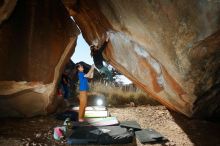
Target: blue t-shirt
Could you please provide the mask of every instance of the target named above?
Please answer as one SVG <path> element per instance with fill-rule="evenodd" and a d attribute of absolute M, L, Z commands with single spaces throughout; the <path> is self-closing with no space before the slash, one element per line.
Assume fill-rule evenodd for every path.
<path fill-rule="evenodd" d="M 89 90 L 88 79 L 85 77 L 83 76 L 86 75 L 82 72 L 80 72 L 78 73 L 79 81 L 79 90 L 82 91 L 88 91 Z"/>

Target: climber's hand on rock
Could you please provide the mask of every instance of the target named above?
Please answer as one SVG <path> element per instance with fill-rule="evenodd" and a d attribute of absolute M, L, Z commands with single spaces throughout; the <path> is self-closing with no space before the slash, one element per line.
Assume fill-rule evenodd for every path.
<path fill-rule="evenodd" d="M 110 37 L 111 36 L 107 35 L 106 40 L 106 42 L 108 42 Z"/>

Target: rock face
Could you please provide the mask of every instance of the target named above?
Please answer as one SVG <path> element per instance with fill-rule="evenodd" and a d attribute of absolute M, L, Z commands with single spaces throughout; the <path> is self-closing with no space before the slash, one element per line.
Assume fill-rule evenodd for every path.
<path fill-rule="evenodd" d="M 0 25 L 2 22 L 3 21 L 8 18 L 14 9 L 14 8 L 16 5 L 16 0 L 1 0 L 0 3 Z"/>
<path fill-rule="evenodd" d="M 90 44 L 102 44 L 107 33 L 110 37 L 110 41 L 104 53 L 106 60 L 122 73 L 134 82 L 137 86 L 141 88 L 163 104 L 172 109 L 182 113 L 188 116 L 207 117 L 220 117 L 220 76 L 220 3 L 216 0 L 186 0 L 182 1 L 164 0 L 78 0 L 63 0 L 63 3 L 81 30 L 85 39 Z M 38 114 L 47 113 L 54 110 L 58 99 L 53 96 L 55 92 L 57 81 L 65 63 L 74 49 L 76 36 L 78 32 L 77 28 L 72 21 L 63 6 L 60 0 L 18 0 L 16 6 L 13 10 L 16 1 L 10 0 L 6 0 L 0 3 L 0 10 L 5 9 L 8 3 L 9 8 L 4 11 L 0 11 L 0 22 L 3 22 L 0 27 L 0 81 L 0 115 L 11 116 L 19 115 L 32 116 Z"/>
<path fill-rule="evenodd" d="M 172 109 L 180 112 L 190 117 L 195 116 L 203 117 L 220 116 L 220 100 L 219 98 L 220 86 L 220 3 L 216 1 L 202 1 L 198 0 L 192 1 L 188 0 L 182 1 L 162 0 L 158 1 L 148 0 L 139 0 L 135 1 L 129 0 L 104 0 L 83 0 L 77 1 L 63 0 L 63 1 L 69 12 L 74 18 L 89 45 L 96 43 L 100 44 L 104 41 L 103 36 L 107 33 L 110 37 L 110 42 L 104 53 L 107 60 L 117 69 L 124 74 L 136 84 L 163 104 Z"/>
<path fill-rule="evenodd" d="M 65 63 L 68 61 L 74 50 L 76 43 L 76 37 L 79 32 L 74 22 L 70 19 L 69 15 L 61 1 L 57 0 L 18 0 L 16 6 L 11 15 L 8 19 L 3 21 L 0 28 L 0 108 L 0 116 L 31 116 L 53 112 L 55 110 L 59 100 L 54 95 L 56 92 L 56 85 Z"/>

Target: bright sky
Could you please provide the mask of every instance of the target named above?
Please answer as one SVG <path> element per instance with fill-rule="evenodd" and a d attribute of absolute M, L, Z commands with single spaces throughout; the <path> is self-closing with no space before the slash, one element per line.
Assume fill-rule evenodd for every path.
<path fill-rule="evenodd" d="M 93 60 L 90 55 L 90 48 L 82 36 L 82 34 L 81 34 L 78 36 L 77 43 L 74 54 L 73 55 L 71 58 L 71 60 L 75 63 L 82 61 L 83 61 L 88 64 L 92 65 L 94 63 Z M 123 75 L 118 75 L 116 81 L 121 82 L 124 84 L 128 84 L 133 83 L 130 80 Z"/>
<path fill-rule="evenodd" d="M 73 55 L 71 58 L 71 60 L 75 63 L 82 61 L 83 61 L 88 64 L 92 65 L 93 64 L 93 60 L 90 55 L 90 49 L 88 45 L 82 36 L 82 34 L 81 34 L 78 36 L 77 43 L 74 54 Z"/>

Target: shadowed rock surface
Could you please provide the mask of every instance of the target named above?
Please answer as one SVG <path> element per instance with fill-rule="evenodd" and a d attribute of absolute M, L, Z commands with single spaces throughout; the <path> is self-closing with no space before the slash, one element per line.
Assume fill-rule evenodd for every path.
<path fill-rule="evenodd" d="M 58 79 L 62 71 L 64 66 L 69 59 L 73 52 L 76 44 L 76 37 L 78 33 L 78 29 L 69 16 L 68 13 L 62 3 L 58 0 L 48 0 L 44 1 L 32 0 L 18 0 L 15 8 L 10 17 L 1 24 L 0 31 L 0 81 L 0 116 L 31 116 L 53 112 L 55 110 L 59 100 L 62 100 L 54 97 L 54 93 L 56 93 L 56 88 Z"/>
<path fill-rule="evenodd" d="M 6 19 L 8 18 L 13 11 L 16 5 L 16 0 L 1 0 L 0 3 L 0 24 Z"/>
<path fill-rule="evenodd" d="M 92 44 L 97 44 L 101 45 L 104 41 L 106 34 L 110 35 L 110 41 L 104 53 L 106 60 L 118 70 L 125 75 L 137 85 L 153 97 L 171 109 L 182 113 L 190 117 L 192 116 L 209 118 L 210 117 L 220 117 L 220 102 L 219 97 L 220 71 L 220 2 L 213 0 L 197 0 L 193 1 L 187 0 L 183 1 L 161 0 L 157 1 L 147 0 L 139 0 L 135 1 L 127 0 L 62 0 L 65 6 L 81 30 L 84 37 L 90 46 Z M 49 105 L 54 105 L 54 95 L 56 84 L 63 67 L 73 50 L 75 43 L 75 37 L 78 33 L 77 28 L 68 15 L 60 0 L 56 0 L 36 1 L 18 0 L 16 6 L 11 15 L 8 19 L 2 18 L 3 22 L 0 28 L 0 34 L 1 38 L 0 43 L 0 80 L 9 82 L 2 82 L 2 86 L 10 83 L 10 86 L 0 92 L 1 100 L 1 104 L 5 105 L 6 101 L 12 97 L 22 95 L 21 99 L 27 103 L 22 105 L 31 105 L 35 98 L 43 100 L 41 106 L 36 108 L 38 112 L 31 112 L 27 115 L 33 115 L 33 113 L 41 114 L 43 110 L 38 110 L 44 108 L 46 112 L 54 110 L 48 110 Z M 28 92 L 23 92 L 17 95 L 17 91 L 10 94 L 14 84 L 13 80 L 17 81 L 16 86 L 19 81 L 37 82 L 44 87 L 36 96 L 32 96 L 28 95 L 28 101 L 24 97 L 25 93 L 32 93 L 33 89 L 28 89 Z M 4 111 L 12 109 L 16 112 L 22 107 L 14 108 L 14 103 Z M 73 36 L 70 42 L 69 41 L 70 36 Z M 25 114 L 26 110 L 20 113 Z"/>

